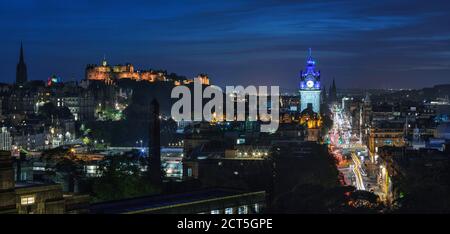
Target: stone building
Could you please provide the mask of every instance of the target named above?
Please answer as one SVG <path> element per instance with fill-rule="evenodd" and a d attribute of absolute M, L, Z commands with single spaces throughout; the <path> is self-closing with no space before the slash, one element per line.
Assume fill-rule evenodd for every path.
<path fill-rule="evenodd" d="M 106 82 L 104 83 L 108 84 L 112 84 L 116 81 L 122 79 L 129 79 L 138 81 L 159 82 L 173 82 L 174 85 L 187 85 L 193 83 L 194 79 L 188 79 L 178 80 L 169 78 L 165 71 L 147 70 L 137 70 L 133 65 L 129 63 L 122 65 L 122 64 L 110 66 L 104 58 L 101 64 L 102 65 L 92 64 L 87 65 L 85 72 L 85 79 L 93 81 L 93 80 Z M 204 74 L 199 74 L 196 78 L 200 79 L 201 83 L 204 85 L 209 85 L 210 81 L 208 75 Z"/>
<path fill-rule="evenodd" d="M 375 156 L 378 152 L 378 149 L 383 146 L 389 146 L 402 147 L 406 145 L 404 129 L 402 123 L 381 122 L 377 122 L 377 123 L 369 129 L 369 139 L 368 143 L 371 156 Z"/>
<path fill-rule="evenodd" d="M 52 214 L 75 213 L 84 213 L 88 212 L 89 196 L 85 195 L 63 195 L 61 184 L 40 183 L 32 182 L 22 182 L 16 183 L 14 177 L 14 172 L 11 155 L 10 151 L 0 151 L 0 214 L 8 213 L 11 214 Z"/>

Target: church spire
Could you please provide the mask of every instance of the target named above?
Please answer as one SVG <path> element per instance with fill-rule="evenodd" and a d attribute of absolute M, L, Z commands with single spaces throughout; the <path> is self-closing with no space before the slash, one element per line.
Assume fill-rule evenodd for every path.
<path fill-rule="evenodd" d="M 20 54 L 19 63 L 24 63 L 23 48 L 23 44 L 21 41 Z"/>
<path fill-rule="evenodd" d="M 332 83 L 330 86 L 328 96 L 328 100 L 330 103 L 334 103 L 338 101 L 337 98 L 337 90 L 335 82 L 335 81 L 334 77 Z"/>
<path fill-rule="evenodd" d="M 105 56 L 105 54 L 103 55 L 102 66 L 107 66 L 106 54 Z"/>
<path fill-rule="evenodd" d="M 370 96 L 369 92 L 366 92 L 366 97 L 365 95 L 364 102 L 366 103 L 370 103 L 371 102 L 370 97 Z"/>
<path fill-rule="evenodd" d="M 25 84 L 27 81 L 27 68 L 24 60 L 23 45 L 21 41 L 19 60 L 19 61 L 16 68 L 16 84 L 21 85 Z"/>
<path fill-rule="evenodd" d="M 308 66 L 314 67 L 315 66 L 315 62 L 313 58 L 312 57 L 312 49 L 310 48 L 308 48 L 308 55 L 307 62 Z"/>

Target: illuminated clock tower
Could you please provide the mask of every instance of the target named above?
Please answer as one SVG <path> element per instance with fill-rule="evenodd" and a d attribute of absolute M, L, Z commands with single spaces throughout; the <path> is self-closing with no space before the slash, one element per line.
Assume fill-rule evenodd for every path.
<path fill-rule="evenodd" d="M 306 71 L 300 71 L 301 78 L 299 90 L 300 94 L 300 112 L 304 110 L 308 107 L 308 104 L 311 104 L 314 112 L 320 113 L 320 100 L 321 94 L 320 75 L 320 71 L 315 71 L 315 66 L 316 64 L 311 55 L 311 49 L 309 49 L 309 55 L 307 61 Z"/>

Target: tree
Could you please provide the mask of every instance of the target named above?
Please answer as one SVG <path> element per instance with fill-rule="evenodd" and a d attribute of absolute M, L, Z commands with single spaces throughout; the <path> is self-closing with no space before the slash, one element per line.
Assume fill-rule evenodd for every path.
<path fill-rule="evenodd" d="M 61 173 L 64 176 L 68 183 L 69 190 L 70 192 L 74 192 L 75 183 L 81 178 L 81 171 L 80 167 L 82 166 L 81 163 L 73 158 L 64 157 L 60 161 L 59 160 L 55 166 L 57 172 Z"/>
<path fill-rule="evenodd" d="M 95 201 L 105 201 L 122 199 L 135 197 L 154 194 L 160 192 L 160 189 L 150 183 L 150 181 L 146 174 L 141 171 L 142 165 L 144 165 L 143 159 L 133 155 L 118 155 L 116 156 L 109 156 L 106 158 L 101 166 L 102 176 L 93 180 L 92 189 L 92 194 Z"/>

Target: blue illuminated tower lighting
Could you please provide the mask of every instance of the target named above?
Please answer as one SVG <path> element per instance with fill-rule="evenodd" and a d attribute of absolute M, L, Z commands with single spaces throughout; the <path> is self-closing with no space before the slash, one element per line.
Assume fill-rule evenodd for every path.
<path fill-rule="evenodd" d="M 313 110 L 314 112 L 319 113 L 320 111 L 320 96 L 321 92 L 320 77 L 320 71 L 316 71 L 316 62 L 312 56 L 312 51 L 309 47 L 309 52 L 306 63 L 306 67 L 305 71 L 300 71 L 300 83 L 299 87 L 300 97 L 300 112 L 307 108 L 308 104 L 312 104 Z"/>

